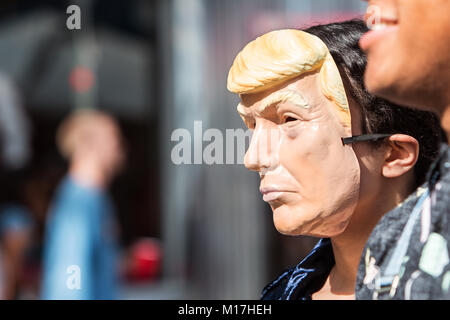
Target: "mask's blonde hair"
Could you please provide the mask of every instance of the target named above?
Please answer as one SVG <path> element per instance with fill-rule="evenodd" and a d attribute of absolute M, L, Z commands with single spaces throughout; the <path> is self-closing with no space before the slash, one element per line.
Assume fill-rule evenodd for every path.
<path fill-rule="evenodd" d="M 318 37 L 299 30 L 288 29 L 270 32 L 249 43 L 237 56 L 229 72 L 227 84 L 228 90 L 234 93 L 241 94 L 257 93 L 268 89 L 306 73 L 319 70 L 323 94 L 337 106 L 336 110 L 344 124 L 351 126 L 350 113 L 347 98 L 341 77 L 336 65 L 325 43 Z"/>

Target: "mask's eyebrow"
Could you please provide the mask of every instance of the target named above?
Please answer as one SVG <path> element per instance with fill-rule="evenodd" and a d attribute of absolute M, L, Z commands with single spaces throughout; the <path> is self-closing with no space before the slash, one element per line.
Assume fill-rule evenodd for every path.
<path fill-rule="evenodd" d="M 306 100 L 299 92 L 292 90 L 282 90 L 284 91 L 279 91 L 272 94 L 262 100 L 257 110 L 258 113 L 262 113 L 267 108 L 275 104 L 286 102 L 290 102 L 298 107 L 307 109 L 311 107 Z"/>
<path fill-rule="evenodd" d="M 241 117 L 247 118 L 251 116 L 251 113 L 250 113 L 246 111 L 246 107 L 244 107 L 240 102 L 237 106 L 237 111 Z"/>

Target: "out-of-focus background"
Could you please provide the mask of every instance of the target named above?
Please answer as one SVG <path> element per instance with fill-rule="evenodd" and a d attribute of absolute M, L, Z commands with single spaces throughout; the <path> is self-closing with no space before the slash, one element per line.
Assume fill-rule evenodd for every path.
<path fill-rule="evenodd" d="M 279 28 L 304 28 L 315 24 L 361 17 L 367 6 L 360 0 L 129 0 L 118 1 L 98 0 L 1 0 L 0 5 L 0 137 L 1 144 L 0 206 L 17 209 L 0 211 L 0 289 L 9 287 L 3 297 L 11 299 L 39 299 L 42 276 L 43 239 L 47 213 L 58 184 L 67 171 L 67 164 L 59 154 L 55 144 L 56 129 L 64 117 L 77 108 L 94 108 L 108 112 L 119 121 L 127 146 L 127 166 L 110 187 L 110 193 L 116 208 L 120 231 L 120 249 L 133 268 L 122 278 L 119 297 L 125 299 L 258 299 L 263 286 L 287 268 L 298 263 L 315 243 L 315 239 L 303 237 L 288 237 L 278 234 L 273 226 L 270 208 L 260 199 L 258 175 L 247 171 L 243 165 L 174 165 L 171 160 L 171 133 L 178 128 L 185 128 L 192 132 L 196 120 L 202 121 L 203 130 L 214 128 L 221 130 L 245 127 L 234 109 L 239 99 L 226 91 L 227 74 L 235 56 L 245 44 L 263 33 Z M 68 30 L 66 9 L 71 3 L 81 7 L 81 30 Z M 9 245 L 8 231 L 16 228 L 26 230 L 26 240 Z M 12 259 L 16 265 L 16 278 L 12 285 L 2 271 Z M 191 143 L 202 143 L 201 138 Z"/>

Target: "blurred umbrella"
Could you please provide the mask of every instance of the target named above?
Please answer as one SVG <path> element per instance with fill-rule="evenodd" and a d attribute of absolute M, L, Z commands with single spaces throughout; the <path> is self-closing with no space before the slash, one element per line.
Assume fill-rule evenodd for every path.
<path fill-rule="evenodd" d="M 0 72 L 0 115 L 0 136 L 1 146 L 0 151 L 1 165 L 2 169 L 16 170 L 21 168 L 26 165 L 30 157 L 30 131 L 31 129 L 29 121 L 22 107 L 21 96 L 14 83 L 12 83 L 8 77 Z"/>
<path fill-rule="evenodd" d="M 71 31 L 66 28 L 65 20 L 66 16 L 50 11 L 40 11 L 5 22 L 0 27 L 0 68 L 19 83 L 29 104 L 44 112 L 50 112 L 74 106 L 74 96 L 91 91 L 95 92 L 95 103 L 102 109 L 117 115 L 136 118 L 151 113 L 151 108 L 152 68 L 153 61 L 152 52 L 142 41 L 126 35 L 106 30 L 96 30 L 95 34 L 91 32 L 92 28 L 81 25 L 87 30 Z M 83 59 L 79 59 L 80 52 L 93 54 L 95 61 L 95 66 L 83 65 Z M 77 85 L 86 85 L 85 81 L 90 81 L 92 85 L 81 92 L 76 92 Z M 92 69 L 92 78 L 86 77 L 86 73 L 79 73 L 81 67 L 84 71 Z"/>

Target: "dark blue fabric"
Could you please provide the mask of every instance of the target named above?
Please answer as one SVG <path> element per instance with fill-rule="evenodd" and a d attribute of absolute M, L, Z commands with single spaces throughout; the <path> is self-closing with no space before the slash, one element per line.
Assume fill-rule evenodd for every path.
<path fill-rule="evenodd" d="M 275 280 L 264 288 L 262 293 L 261 300 L 311 300 L 311 296 L 322 288 L 335 263 L 331 240 L 325 238 L 320 240 L 310 253 L 297 266 L 287 270 Z"/>
<path fill-rule="evenodd" d="M 11 203 L 3 206 L 0 209 L 0 237 L 9 232 L 20 231 L 30 229 L 32 226 L 33 220 L 32 222 L 31 214 L 28 209 L 20 205 L 15 204 Z"/>

